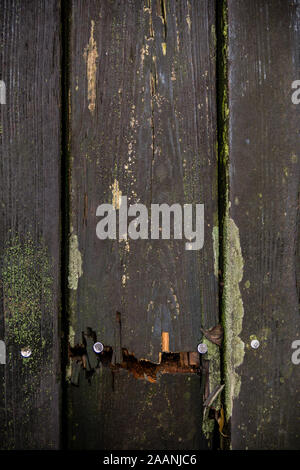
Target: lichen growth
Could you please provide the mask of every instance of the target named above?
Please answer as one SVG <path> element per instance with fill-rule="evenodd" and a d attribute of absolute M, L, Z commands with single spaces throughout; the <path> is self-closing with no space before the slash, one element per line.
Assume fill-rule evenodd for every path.
<path fill-rule="evenodd" d="M 77 236 L 72 232 L 69 238 L 69 259 L 68 282 L 68 287 L 73 290 L 77 290 L 78 286 L 78 281 L 83 273 L 82 268 L 82 257 L 78 245 L 78 240 Z"/>
<path fill-rule="evenodd" d="M 222 318 L 224 330 L 224 362 L 225 384 L 225 403 L 226 417 L 227 421 L 231 417 L 233 401 L 239 394 L 241 383 L 241 379 L 236 369 L 242 364 L 245 352 L 245 345 L 239 336 L 242 330 L 242 325 L 244 313 L 243 303 L 240 290 L 240 283 L 243 277 L 243 271 L 244 263 L 241 250 L 238 228 L 232 219 L 228 216 L 225 221 L 224 226 L 224 244 L 225 248 L 224 255 L 224 286 L 222 304 L 223 302 L 223 318 Z"/>
<path fill-rule="evenodd" d="M 29 423 L 32 419 L 32 412 L 38 409 L 41 417 L 47 412 L 47 406 L 40 409 L 41 387 L 43 391 L 43 399 L 46 404 L 51 390 L 52 379 L 54 372 L 52 350 L 53 352 L 54 331 L 56 321 L 53 316 L 54 310 L 54 275 L 51 256 L 43 240 L 35 241 L 30 233 L 19 236 L 9 233 L 10 240 L 5 244 L 1 261 L 1 287 L 3 299 L 5 342 L 7 351 L 6 362 L 6 375 L 8 383 L 15 383 L 13 401 L 10 393 L 6 394 L 5 413 L 6 417 L 3 426 L 4 448 L 12 450 L 17 445 L 15 430 L 21 423 L 26 432 L 23 440 L 30 445 L 34 442 L 34 437 Z M 30 348 L 32 356 L 25 358 L 20 355 L 23 348 Z"/>
<path fill-rule="evenodd" d="M 208 411 L 204 411 L 205 414 L 204 414 L 202 422 L 202 432 L 203 434 L 210 443 L 214 430 L 215 423 L 214 419 L 209 418 L 208 415 Z"/>
<path fill-rule="evenodd" d="M 212 233 L 213 241 L 214 262 L 214 273 L 216 277 L 217 278 L 218 278 L 219 262 L 219 227 L 214 225 Z"/>
<path fill-rule="evenodd" d="M 223 275 L 222 310 L 222 322 L 224 331 L 223 352 L 223 375 L 225 383 L 225 415 L 227 422 L 232 414 L 233 401 L 239 394 L 241 382 L 237 369 L 243 362 L 245 345 L 239 336 L 241 332 L 244 312 L 240 288 L 240 283 L 243 277 L 243 268 L 244 264 L 241 249 L 238 228 L 230 216 L 230 203 L 229 192 L 230 188 L 229 173 L 229 107 L 228 84 L 228 8 L 226 0 L 221 1 L 218 18 L 219 43 L 218 52 L 218 75 L 219 79 L 218 90 L 218 126 L 219 130 L 218 141 L 220 204 L 221 217 L 219 222 L 222 244 L 222 255 L 220 266 Z"/>
<path fill-rule="evenodd" d="M 220 118 L 219 128 L 220 126 L 220 135 L 218 144 L 220 163 L 226 170 L 228 170 L 229 152 L 229 112 L 228 89 L 228 19 L 227 2 L 223 0 L 222 5 L 222 14 L 220 20 L 221 36 L 222 34 L 221 45 L 218 59 L 219 85 L 218 93 L 219 101 L 218 109 Z M 226 187 L 228 184 L 228 173 L 227 171 L 223 174 L 226 179 Z"/>
<path fill-rule="evenodd" d="M 210 341 L 204 337 L 201 342 L 207 344 L 208 350 L 204 358 L 209 361 L 209 389 L 210 393 L 215 390 L 217 386 L 221 385 L 221 378 L 220 355 L 220 348 L 215 344 Z M 206 438 L 210 439 L 214 430 L 214 419 L 208 418 L 208 414 L 207 410 L 204 414 L 202 424 L 202 431 Z M 221 405 L 220 395 L 213 401 L 213 407 L 217 410 L 219 410 Z"/>
<path fill-rule="evenodd" d="M 121 206 L 122 198 L 122 192 L 119 187 L 119 183 L 117 179 L 115 179 L 113 184 L 111 188 L 112 194 L 112 204 L 115 210 L 119 210 Z"/>
<path fill-rule="evenodd" d="M 219 145 L 219 154 L 221 174 L 221 185 L 223 193 L 221 230 L 222 234 L 222 265 L 224 285 L 222 297 L 222 320 L 224 331 L 223 369 L 225 384 L 225 415 L 227 422 L 232 414 L 233 399 L 237 397 L 240 391 L 241 379 L 236 369 L 243 363 L 245 345 L 239 336 L 241 332 L 244 312 L 240 288 L 240 283 L 243 277 L 243 268 L 244 264 L 241 249 L 238 228 L 230 216 L 229 185 L 229 110 L 228 87 L 228 19 L 227 2 L 223 0 L 221 21 L 222 41 L 220 55 L 220 66 L 219 70 L 220 86 L 219 92 L 221 129 Z"/>
<path fill-rule="evenodd" d="M 217 43 L 216 30 L 215 26 L 213 23 L 211 26 L 211 34 L 212 42 L 214 50 L 216 50 Z"/>
<path fill-rule="evenodd" d="M 74 347 L 75 345 L 75 331 L 72 325 L 70 325 L 69 328 L 69 340 L 70 346 Z"/>
<path fill-rule="evenodd" d="M 298 160 L 298 158 L 296 154 L 297 153 L 292 153 L 292 154 L 290 158 L 292 163 L 296 164 Z"/>
<path fill-rule="evenodd" d="M 42 319 L 44 315 L 50 314 L 53 302 L 52 294 L 53 286 L 53 278 L 51 274 L 51 265 L 49 255 L 46 248 L 43 243 L 37 245 L 29 234 L 23 242 L 16 235 L 7 245 L 4 251 L 2 277 L 4 303 L 6 336 L 9 342 L 18 346 L 18 348 L 26 347 L 30 347 L 32 354 L 31 358 L 24 360 L 24 363 L 31 363 L 31 365 L 39 363 L 44 348 L 46 344 L 46 339 L 43 335 Z"/>

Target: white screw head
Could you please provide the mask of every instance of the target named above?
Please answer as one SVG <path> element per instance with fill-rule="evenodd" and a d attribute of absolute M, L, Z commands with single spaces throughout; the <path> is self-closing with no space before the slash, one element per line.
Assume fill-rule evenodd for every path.
<path fill-rule="evenodd" d="M 21 349 L 21 356 L 25 358 L 27 358 L 31 356 L 32 352 L 30 348 L 29 347 L 25 347 Z"/>
<path fill-rule="evenodd" d="M 104 347 L 102 343 L 100 342 L 96 342 L 95 344 L 94 342 L 93 348 L 94 352 L 99 354 L 100 353 L 103 351 Z"/>
<path fill-rule="evenodd" d="M 260 343 L 257 339 L 253 339 L 251 342 L 251 347 L 254 349 L 258 349 L 260 345 Z"/>
<path fill-rule="evenodd" d="M 207 353 L 208 349 L 207 344 L 203 343 L 200 343 L 197 348 L 199 353 L 202 354 L 203 354 Z"/>

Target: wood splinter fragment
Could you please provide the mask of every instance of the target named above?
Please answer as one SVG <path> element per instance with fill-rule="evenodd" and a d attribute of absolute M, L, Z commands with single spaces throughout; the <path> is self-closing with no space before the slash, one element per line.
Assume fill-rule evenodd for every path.
<path fill-rule="evenodd" d="M 204 402 L 203 406 L 205 407 L 203 408 L 209 408 L 217 397 L 221 392 L 223 389 L 225 385 L 223 384 L 224 385 L 219 385 L 210 393 L 208 397 Z"/>

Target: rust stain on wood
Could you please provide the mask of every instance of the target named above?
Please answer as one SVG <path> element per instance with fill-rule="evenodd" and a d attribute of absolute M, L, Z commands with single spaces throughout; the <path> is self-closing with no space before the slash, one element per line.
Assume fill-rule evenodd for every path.
<path fill-rule="evenodd" d="M 79 375 L 81 368 L 85 371 L 88 381 L 95 371 L 101 367 L 109 367 L 113 372 L 117 372 L 123 369 L 128 371 L 134 378 L 155 383 L 162 374 L 200 374 L 199 356 L 197 353 L 190 352 L 184 353 L 174 353 L 170 352 L 162 353 L 161 358 L 161 362 L 157 364 L 144 359 L 138 360 L 133 353 L 128 352 L 127 348 L 122 348 L 119 361 L 114 361 L 115 353 L 112 347 L 106 345 L 102 354 L 98 355 L 87 350 L 86 335 L 82 334 L 83 342 L 73 347 L 69 344 L 69 357 L 72 361 L 72 367 L 71 384 L 79 386 Z M 96 357 L 97 363 L 93 369 L 89 366 L 92 362 L 90 355 L 92 354 L 94 361 Z M 197 354 L 199 360 L 195 360 L 195 354 Z M 181 360 L 184 356 L 185 360 Z"/>

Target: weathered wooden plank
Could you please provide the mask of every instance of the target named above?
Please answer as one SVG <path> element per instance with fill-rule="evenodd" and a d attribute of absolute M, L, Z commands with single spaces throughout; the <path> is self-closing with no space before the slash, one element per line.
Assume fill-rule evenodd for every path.
<path fill-rule="evenodd" d="M 188 366 L 179 354 L 195 351 L 202 335 L 200 327 L 208 328 L 218 323 L 218 289 L 214 258 L 213 234 L 217 242 L 217 188 L 215 90 L 215 7 L 213 2 L 107 1 L 100 2 L 90 0 L 72 2 L 70 49 L 70 101 L 71 223 L 69 277 L 70 299 L 70 339 L 73 368 L 72 379 L 79 380 L 78 387 L 69 386 L 69 440 L 71 448 L 178 448 L 193 449 L 205 446 L 201 429 L 202 400 L 199 376 L 195 375 L 179 375 L 178 370 Z M 203 251 L 185 251 L 185 240 L 99 240 L 96 236 L 96 207 L 103 203 L 113 203 L 117 209 L 120 195 L 127 196 L 128 205 L 139 202 L 150 208 L 150 203 L 205 203 L 205 242 Z M 98 340 L 106 346 L 108 365 L 115 366 L 113 373 L 104 368 L 101 373 L 88 374 L 91 384 L 86 381 L 82 369 L 86 362 L 86 350 L 75 347 L 88 327 L 94 331 Z M 138 381 L 121 369 L 129 366 L 129 361 L 150 360 L 154 371 L 162 358 L 162 333 L 164 333 L 164 347 L 179 355 L 177 365 L 161 365 L 173 372 L 154 383 L 155 375 L 143 369 L 144 363 L 135 363 L 132 373 L 146 381 Z M 218 353 L 216 345 L 214 380 L 219 380 Z"/>
<path fill-rule="evenodd" d="M 60 162 L 60 17 L 59 1 L 41 1 L 1 0 L 0 17 L 1 46 L 0 50 L 1 78 L 6 84 L 6 104 L 0 104 L 1 126 L 0 206 L 1 210 L 0 239 L 1 273 L 0 339 L 6 341 L 6 365 L 0 365 L 0 449 L 52 449 L 58 447 L 60 430 L 59 419 L 59 354 L 58 323 L 60 290 L 59 286 L 60 230 L 59 222 Z M 27 346 L 33 351 L 29 359 L 22 358 L 20 350 Z"/>
<path fill-rule="evenodd" d="M 227 373 L 226 377 L 227 417 L 231 417 L 232 449 L 299 449 L 300 435 L 299 409 L 300 387 L 300 366 L 292 363 L 292 341 L 299 339 L 300 327 L 299 304 L 299 177 L 300 165 L 299 142 L 300 107 L 292 103 L 292 81 L 299 79 L 300 1 L 267 0 L 263 1 L 228 0 L 229 122 L 229 204 L 225 225 L 226 243 L 225 287 L 226 349 Z M 252 349 L 250 343 L 255 337 L 261 342 L 258 349 Z"/>
<path fill-rule="evenodd" d="M 96 445 L 98 449 L 117 449 L 122 450 L 131 449 L 181 450 L 202 448 L 204 444 L 201 440 L 201 407 L 192 402 L 200 397 L 199 376 L 176 376 L 166 375 L 162 376 L 158 383 L 152 383 L 134 378 L 125 371 L 121 371 L 114 376 L 114 388 L 112 388 L 112 375 L 108 368 L 104 368 L 97 381 L 93 380 L 91 386 L 86 380 L 81 380 L 80 386 L 73 388 L 70 435 L 71 447 L 78 449 L 95 449 Z M 82 397 L 84 393 L 84 404 Z"/>

